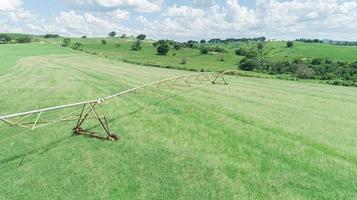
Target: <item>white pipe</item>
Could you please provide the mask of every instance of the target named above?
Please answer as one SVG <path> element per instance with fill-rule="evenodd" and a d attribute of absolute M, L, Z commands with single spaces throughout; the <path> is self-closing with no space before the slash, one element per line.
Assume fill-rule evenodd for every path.
<path fill-rule="evenodd" d="M 24 112 L 13 114 L 2 116 L 0 116 L 0 120 L 3 120 L 16 117 L 33 114 L 38 113 L 45 112 L 62 109 L 78 106 L 90 103 L 97 103 L 99 104 L 106 100 L 108 100 L 121 95 L 149 86 L 163 82 L 176 79 L 185 78 L 183 77 L 197 76 L 202 74 L 206 74 L 215 73 L 217 72 L 207 72 L 203 73 L 197 73 L 179 76 L 169 78 L 149 83 L 124 91 L 117 93 L 116 94 L 95 100 L 84 101 L 82 102 L 64 105 L 52 107 L 36 110 Z"/>

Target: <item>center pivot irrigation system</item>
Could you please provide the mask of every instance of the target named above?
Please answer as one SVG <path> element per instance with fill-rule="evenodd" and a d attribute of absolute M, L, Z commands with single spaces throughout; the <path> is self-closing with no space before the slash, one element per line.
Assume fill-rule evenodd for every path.
<path fill-rule="evenodd" d="M 117 134 L 110 132 L 108 121 L 102 108 L 103 103 L 108 101 L 114 98 L 119 97 L 132 92 L 135 92 L 141 89 L 151 86 L 158 88 L 163 85 L 164 85 L 172 89 L 176 86 L 180 86 L 177 83 L 181 82 L 190 87 L 198 81 L 209 81 L 213 84 L 219 83 L 228 85 L 223 75 L 232 71 L 226 71 L 221 73 L 213 72 L 197 73 L 173 77 L 149 83 L 124 91 L 102 98 L 70 104 L 52 107 L 36 110 L 8 115 L 4 116 L 0 116 L 0 120 L 11 126 L 15 126 L 25 128 L 32 130 L 57 123 L 71 121 L 78 121 L 72 130 L 74 134 L 81 134 L 100 139 L 104 139 L 114 141 L 116 141 L 120 138 Z M 81 106 L 81 111 L 79 115 L 62 117 L 58 119 L 46 121 L 41 121 L 41 115 L 48 112 L 68 109 Z M 82 128 L 83 123 L 89 119 L 97 119 L 107 136 L 106 137 L 99 135 L 95 132 L 91 132 Z M 89 117 L 91 113 L 93 116 Z"/>

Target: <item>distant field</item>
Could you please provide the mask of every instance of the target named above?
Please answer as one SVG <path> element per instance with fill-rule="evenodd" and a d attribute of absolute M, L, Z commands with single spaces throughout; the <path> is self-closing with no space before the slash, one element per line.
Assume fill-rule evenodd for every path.
<path fill-rule="evenodd" d="M 156 65 L 164 67 L 169 66 L 177 68 L 182 68 L 211 71 L 222 71 L 226 70 L 237 69 L 239 61 L 244 57 L 234 55 L 235 50 L 239 47 L 244 47 L 248 45 L 254 46 L 253 41 L 247 44 L 242 42 L 225 44 L 212 44 L 209 46 L 218 46 L 227 50 L 227 53 L 213 53 L 213 55 L 202 55 L 198 49 L 185 49 L 177 51 L 173 49 L 165 56 L 156 55 L 156 48 L 152 46 L 150 42 L 143 42 L 142 45 L 143 49 L 140 51 L 132 51 L 131 46 L 134 40 L 122 40 L 117 38 L 111 39 L 107 39 L 108 43 L 107 45 L 100 45 L 100 39 L 94 39 L 88 38 L 86 39 L 79 39 L 73 40 L 83 43 L 85 51 L 94 52 L 100 55 L 115 59 L 125 60 L 131 62 L 148 65 Z M 292 61 L 298 58 L 326 58 L 337 61 L 345 61 L 352 62 L 357 61 L 357 47 L 341 46 L 322 44 L 314 44 L 298 42 L 294 42 L 294 48 L 286 48 L 286 42 L 267 42 L 263 50 L 263 58 L 267 58 L 276 61 Z M 187 63 L 182 65 L 182 59 L 186 59 Z M 224 61 L 220 61 L 222 57 Z"/>
<path fill-rule="evenodd" d="M 106 38 L 108 44 L 104 45 L 101 45 L 101 39 L 85 38 L 87 39 L 74 39 L 73 42 L 82 42 L 84 51 L 94 52 L 102 56 L 106 56 L 109 58 L 121 60 L 125 60 L 129 62 L 134 62 L 140 64 L 164 66 L 162 67 L 171 66 L 177 68 L 181 68 L 211 71 L 221 71 L 233 69 L 237 69 L 238 63 L 243 57 L 235 56 L 234 52 L 224 53 L 215 53 L 212 55 L 201 55 L 198 49 L 188 49 L 188 48 L 177 51 L 172 48 L 166 56 L 157 55 L 156 48 L 152 46 L 151 42 L 141 42 L 142 50 L 136 51 L 131 50 L 131 46 L 135 40 L 125 40 L 117 38 Z M 186 64 L 182 64 L 182 59 L 186 59 Z M 221 61 L 222 57 L 224 61 Z"/>
<path fill-rule="evenodd" d="M 344 61 L 353 62 L 357 61 L 357 47 L 353 46 L 341 46 L 325 44 L 315 44 L 299 42 L 294 42 L 294 48 L 286 48 L 286 42 L 271 42 L 266 44 L 265 51 L 265 56 L 274 60 L 288 61 L 292 61 L 296 58 L 301 58 L 305 57 L 312 58 L 326 58 L 337 61 Z"/>
<path fill-rule="evenodd" d="M 85 52 L 94 53 L 100 56 L 132 63 L 170 68 L 191 69 L 201 71 L 201 70 L 210 71 L 220 71 L 238 69 L 238 64 L 244 57 L 235 55 L 235 50 L 240 47 L 252 47 L 256 49 L 256 42 L 239 42 L 224 44 L 207 44 L 211 47 L 218 46 L 227 50 L 227 53 L 213 53 L 209 55 L 204 55 L 200 53 L 199 49 L 191 49 L 187 48 L 177 51 L 172 48 L 166 56 L 157 55 L 156 48 L 152 46 L 152 41 L 147 40 L 141 43 L 142 50 L 138 51 L 132 51 L 130 46 L 134 43 L 134 38 L 122 39 L 117 37 L 113 38 L 71 38 L 72 45 L 76 42 L 82 43 Z M 357 61 L 357 47 L 353 46 L 341 46 L 325 44 L 313 43 L 294 42 L 294 48 L 286 48 L 286 42 L 280 41 L 271 41 L 265 43 L 261 57 L 267 59 L 274 61 L 291 61 L 302 58 L 327 58 L 336 61 L 342 61 L 353 62 Z M 56 45 L 60 45 L 63 41 L 63 37 L 55 38 L 45 38 L 38 36 L 31 36 L 40 41 Z M 21 34 L 10 34 L 14 39 L 23 35 Z M 107 41 L 106 45 L 101 44 L 102 39 Z M 183 59 L 187 62 L 183 65 Z"/>
<path fill-rule="evenodd" d="M 110 127 L 123 138 L 120 142 L 105 142 L 78 136 L 72 136 L 73 123 L 58 124 L 31 132 L 20 128 L 12 128 L 0 123 L 0 199 L 357 199 L 357 122 L 357 89 L 353 88 L 277 80 L 227 76 L 228 86 L 222 85 L 198 84 L 191 88 L 184 87 L 173 90 L 166 88 L 145 90 L 104 104 L 104 109 L 110 120 Z M 139 66 L 72 51 L 51 45 L 0 45 L 0 57 L 13 57 L 12 61 L 1 62 L 0 70 L 6 69 L 6 73 L 0 75 L 0 115 L 4 114 L 100 97 L 155 80 L 189 72 Z M 93 130 L 99 130 L 94 122 L 85 124 Z"/>
<path fill-rule="evenodd" d="M 0 64 L 0 75 L 3 73 L 7 72 L 11 67 L 15 66 L 16 62 L 21 58 L 25 56 L 47 55 L 56 54 L 65 54 L 73 52 L 74 51 L 68 50 L 70 49 L 61 48 L 56 44 L 25 44 L 27 45 L 19 44 L 12 44 L 10 45 L 0 45 L 0 57 L 1 55 Z"/>

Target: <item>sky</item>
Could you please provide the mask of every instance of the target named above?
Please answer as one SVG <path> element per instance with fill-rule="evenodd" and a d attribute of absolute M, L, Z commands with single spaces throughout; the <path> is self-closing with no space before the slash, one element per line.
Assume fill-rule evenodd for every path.
<path fill-rule="evenodd" d="M 137 35 L 142 33 L 153 39 L 172 39 L 181 41 L 195 39 L 257 37 L 264 36 L 270 39 L 276 39 L 287 40 L 301 38 L 312 38 L 357 41 L 357 0 L 351 0 L 43 0 L 42 0 L 0 0 L 0 32 L 9 32 L 39 34 L 55 33 L 64 36 L 79 37 L 85 35 L 90 37 L 99 36 L 105 36 L 111 31 L 115 31 L 119 34 Z"/>

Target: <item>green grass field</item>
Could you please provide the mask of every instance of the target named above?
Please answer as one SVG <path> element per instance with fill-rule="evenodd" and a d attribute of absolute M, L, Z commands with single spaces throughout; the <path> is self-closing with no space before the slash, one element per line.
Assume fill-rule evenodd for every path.
<path fill-rule="evenodd" d="M 286 48 L 286 42 L 268 42 L 264 50 L 265 52 L 265 57 L 273 60 L 284 61 L 292 61 L 297 58 L 325 58 L 330 59 L 336 61 L 342 61 L 353 62 L 357 61 L 357 47 L 353 46 L 341 46 L 326 44 L 318 44 L 320 43 L 315 44 L 299 42 L 294 42 L 293 48 Z"/>
<path fill-rule="evenodd" d="M 135 40 L 131 39 L 109 38 L 87 38 L 85 39 L 72 39 L 72 43 L 79 42 L 83 44 L 83 48 L 85 52 L 94 53 L 99 56 L 106 57 L 111 59 L 125 61 L 139 64 L 178 68 L 201 70 L 202 69 L 206 71 L 220 71 L 236 69 L 239 62 L 243 57 L 234 55 L 234 51 L 230 51 L 226 53 L 214 53 L 210 55 L 202 55 L 198 49 L 191 49 L 187 48 L 179 50 L 174 50 L 172 47 L 167 56 L 157 55 L 156 47 L 152 46 L 152 41 L 146 41 L 141 43 L 142 50 L 138 51 L 134 51 L 130 49 Z M 106 45 L 101 44 L 102 39 L 107 41 Z M 182 64 L 182 59 L 186 59 L 186 63 Z M 53 42 L 59 42 L 55 38 Z M 221 61 L 222 57 L 224 61 Z"/>
<path fill-rule="evenodd" d="M 256 42 L 243 43 L 241 42 L 225 44 L 212 44 L 209 46 L 220 46 L 228 51 L 225 53 L 215 53 L 207 55 L 200 54 L 199 49 L 192 49 L 186 48 L 178 51 L 173 49 L 165 56 L 156 55 L 156 48 L 151 45 L 151 42 L 142 42 L 142 51 L 132 51 L 131 46 L 134 40 L 130 39 L 125 40 L 117 38 L 106 38 L 108 43 L 102 46 L 100 40 L 103 38 L 87 38 L 85 39 L 73 39 L 72 43 L 79 42 L 83 44 L 84 51 L 91 53 L 95 53 L 100 56 L 129 62 L 139 64 L 188 69 L 211 71 L 220 71 L 236 69 L 238 68 L 238 64 L 243 57 L 235 55 L 235 50 L 240 47 L 250 46 L 256 48 Z M 262 58 L 269 59 L 275 61 L 291 61 L 302 58 L 327 58 L 336 61 L 342 61 L 353 62 L 357 61 L 357 47 L 340 46 L 325 44 L 315 44 L 299 42 L 294 42 L 294 48 L 286 48 L 286 42 L 272 41 L 274 42 L 267 42 L 263 50 Z M 186 59 L 186 64 L 182 64 L 182 59 Z M 58 39 L 48 40 L 49 41 L 53 41 L 58 42 Z"/>
<path fill-rule="evenodd" d="M 110 120 L 110 128 L 122 137 L 121 142 L 107 142 L 80 136 L 73 136 L 71 132 L 75 122 L 58 124 L 32 131 L 0 124 L 0 199 L 357 199 L 357 88 L 343 87 L 269 79 L 227 76 L 228 86 L 208 83 L 195 84 L 194 88 L 178 87 L 175 91 L 164 87 L 157 89 L 151 88 L 105 103 L 103 107 Z M 0 115 L 101 97 L 145 83 L 189 72 L 140 66 L 78 52 L 48 44 L 28 44 L 24 45 L 0 45 L 0 58 L 9 58 L 0 62 Z M 100 130 L 95 121 L 85 124 L 95 130 Z M 51 115 L 60 116 L 68 113 L 56 112 Z"/>

